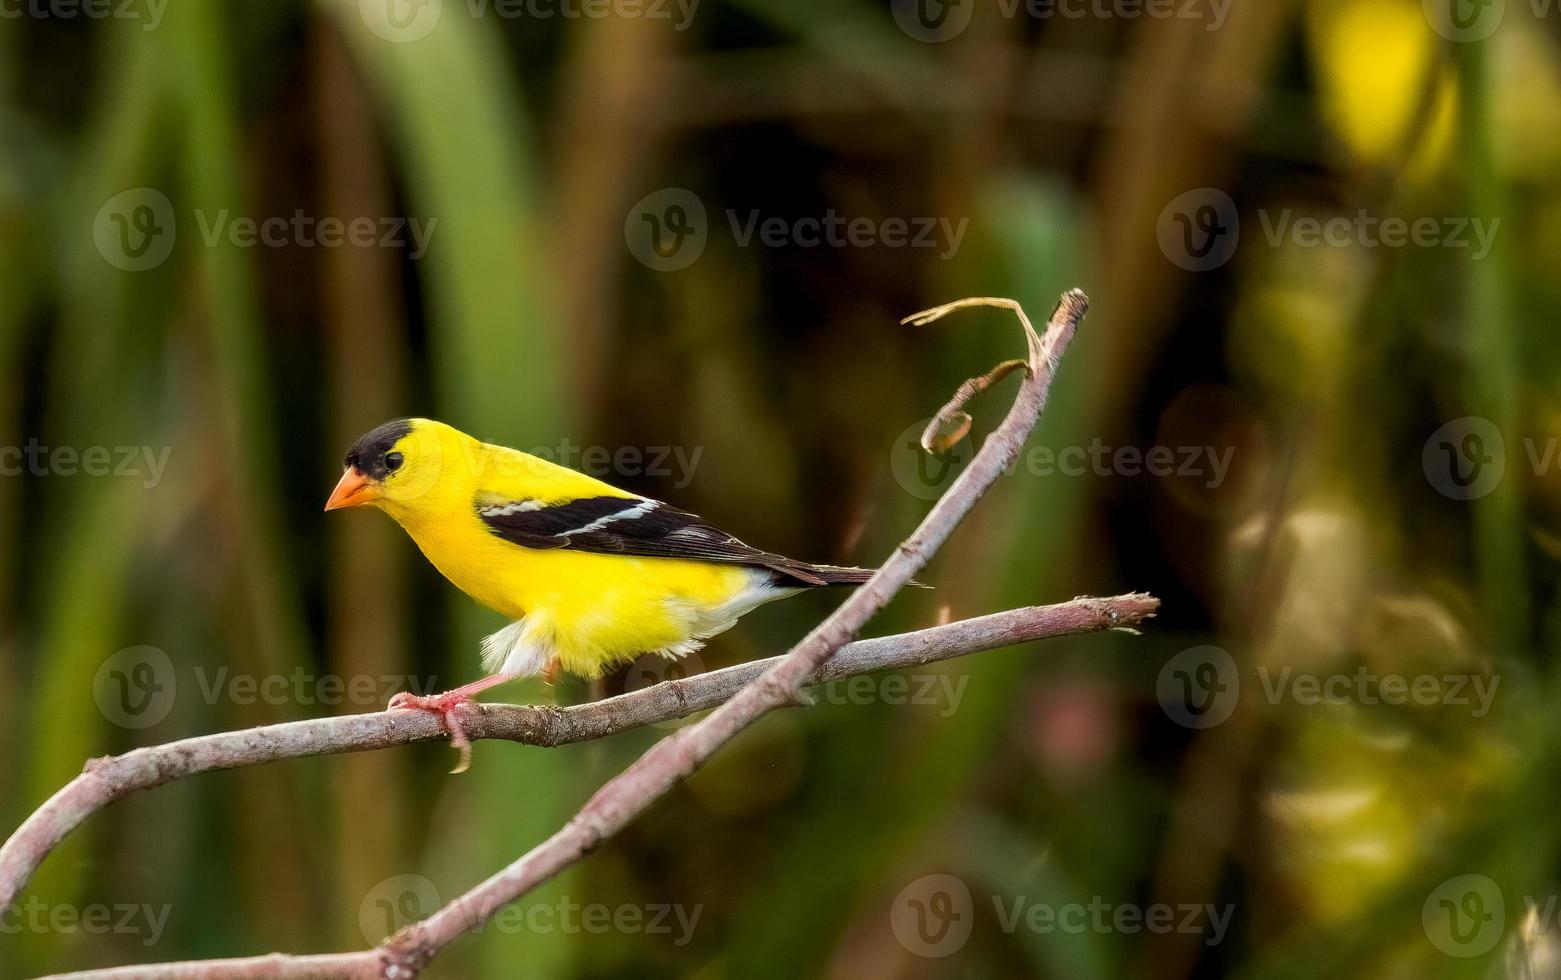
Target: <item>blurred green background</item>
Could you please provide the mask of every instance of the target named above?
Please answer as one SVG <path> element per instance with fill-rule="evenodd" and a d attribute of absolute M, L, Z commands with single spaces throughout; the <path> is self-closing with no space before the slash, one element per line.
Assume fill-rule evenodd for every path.
<path fill-rule="evenodd" d="M 771 715 L 611 844 L 434 963 L 430 977 L 1536 977 L 1560 975 L 1556 648 L 1561 414 L 1561 13 L 1535 0 L 1067 1 L 651 0 L 328 0 L 288 2 L 5 0 L 0 13 L 0 795 L 7 831 L 95 756 L 233 727 L 377 709 L 398 689 L 442 690 L 478 677 L 478 639 L 502 624 L 445 583 L 386 518 L 320 512 L 353 437 L 395 415 L 436 415 L 482 438 L 543 453 L 702 514 L 757 545 L 814 560 L 875 564 L 910 530 L 957 467 L 915 456 L 914 433 L 960 381 L 1023 349 L 1012 320 L 988 310 L 912 330 L 899 317 L 965 295 L 1014 296 L 1040 322 L 1064 287 L 1084 287 L 1094 304 L 1030 448 L 923 576 L 936 590 L 902 597 L 870 627 L 875 634 L 1085 593 L 1151 590 L 1166 604 L 1141 637 L 1107 634 L 1023 646 L 825 693 L 815 708 Z M 361 948 L 463 891 L 540 840 L 665 729 L 553 750 L 484 742 L 460 778 L 443 743 L 202 776 L 137 796 L 95 817 L 46 862 L 22 905 L 0 917 L 0 977 L 193 957 Z M 838 592 L 777 603 L 711 643 L 692 669 L 780 653 L 841 599 Z M 494 692 L 504 699 L 579 701 L 604 691 L 527 681 Z M 1004 412 L 1012 380 L 976 405 L 978 440 Z M 659 667 L 643 663 L 604 682 L 605 694 L 654 682 Z"/>

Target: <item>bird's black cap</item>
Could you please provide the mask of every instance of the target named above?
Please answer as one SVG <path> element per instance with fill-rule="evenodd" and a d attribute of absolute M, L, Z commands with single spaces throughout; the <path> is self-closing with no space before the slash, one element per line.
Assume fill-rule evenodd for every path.
<path fill-rule="evenodd" d="M 372 479 L 383 480 L 389 471 L 385 461 L 385 455 L 398 442 L 413 431 L 410 419 L 396 419 L 384 423 L 359 438 L 351 447 L 345 457 L 345 465 Z"/>

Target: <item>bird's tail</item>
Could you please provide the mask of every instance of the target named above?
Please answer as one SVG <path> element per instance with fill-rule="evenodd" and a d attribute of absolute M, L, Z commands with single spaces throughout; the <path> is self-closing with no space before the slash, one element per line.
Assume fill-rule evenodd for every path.
<path fill-rule="evenodd" d="M 852 567 L 810 564 L 808 569 L 827 586 L 860 584 L 865 582 L 878 570 Z M 921 588 L 931 588 L 923 583 L 913 580 L 908 584 Z"/>

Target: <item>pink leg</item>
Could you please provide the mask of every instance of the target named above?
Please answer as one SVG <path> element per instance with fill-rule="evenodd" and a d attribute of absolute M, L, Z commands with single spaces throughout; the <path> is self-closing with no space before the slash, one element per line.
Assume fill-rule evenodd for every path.
<path fill-rule="evenodd" d="M 449 733 L 452 746 L 457 749 L 461 757 L 457 766 L 452 771 L 453 775 L 463 772 L 469 768 L 471 760 L 471 743 L 456 716 L 456 709 L 473 699 L 475 694 L 519 676 L 511 674 L 496 674 L 438 695 L 416 695 L 406 692 L 397 693 L 391 700 L 388 706 L 389 710 L 418 710 L 430 712 L 438 715 Z"/>

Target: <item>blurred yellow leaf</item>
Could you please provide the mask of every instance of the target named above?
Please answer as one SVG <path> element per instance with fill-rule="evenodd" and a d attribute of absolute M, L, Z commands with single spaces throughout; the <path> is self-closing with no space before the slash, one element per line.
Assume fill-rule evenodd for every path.
<path fill-rule="evenodd" d="M 1416 124 L 1428 83 L 1437 85 L 1427 123 L 1409 163 L 1410 177 L 1426 172 L 1442 160 L 1448 148 L 1456 99 L 1450 75 L 1431 81 L 1438 38 L 1428 27 L 1419 3 L 1412 0 L 1335 0 L 1308 5 L 1308 24 L 1313 58 L 1318 72 L 1319 112 L 1360 162 L 1374 166 L 1399 165 L 1398 155 L 1408 132 L 1420 130 Z"/>

